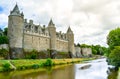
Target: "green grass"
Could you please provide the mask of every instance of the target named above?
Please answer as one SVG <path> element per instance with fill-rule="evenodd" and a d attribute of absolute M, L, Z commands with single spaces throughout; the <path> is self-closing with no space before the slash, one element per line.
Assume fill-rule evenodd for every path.
<path fill-rule="evenodd" d="M 15 66 L 17 70 L 33 69 L 37 67 L 42 68 L 46 65 L 43 64 L 48 60 L 46 59 L 21 59 L 17 60 L 0 60 L 0 72 L 3 71 L 3 64 L 8 63 L 10 63 Z M 53 65 L 60 65 L 73 63 L 77 63 L 80 62 L 78 63 L 83 62 L 89 60 L 95 59 L 93 58 L 75 58 L 73 59 L 50 59 L 53 61 L 51 62 L 55 64 Z M 11 67 L 10 67 L 11 69 L 13 68 Z"/>

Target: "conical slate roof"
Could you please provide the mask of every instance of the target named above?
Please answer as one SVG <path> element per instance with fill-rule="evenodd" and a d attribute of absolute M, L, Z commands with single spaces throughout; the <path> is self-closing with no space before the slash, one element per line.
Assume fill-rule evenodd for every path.
<path fill-rule="evenodd" d="M 19 9 L 17 3 L 13 9 L 13 12 L 19 12 Z"/>
<path fill-rule="evenodd" d="M 21 14 L 19 10 L 17 3 L 13 9 L 10 14 L 13 15 L 17 15 L 21 16 Z M 23 17 L 23 12 L 22 15 Z"/>
<path fill-rule="evenodd" d="M 72 32 L 71 27 L 70 29 L 70 25 L 67 31 L 68 32 Z"/>
<path fill-rule="evenodd" d="M 50 26 L 53 25 L 54 27 L 54 24 L 51 18 L 50 21 L 48 25 Z"/>

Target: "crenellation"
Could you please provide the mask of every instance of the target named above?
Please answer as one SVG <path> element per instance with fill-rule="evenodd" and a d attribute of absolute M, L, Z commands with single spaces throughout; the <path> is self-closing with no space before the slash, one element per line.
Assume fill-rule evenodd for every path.
<path fill-rule="evenodd" d="M 63 40 L 67 41 L 68 37 L 67 39 L 67 34 L 66 33 L 62 33 L 61 31 L 59 32 L 57 32 L 56 35 L 57 39 Z"/>
<path fill-rule="evenodd" d="M 32 25 L 33 24 L 33 20 L 29 20 L 29 24 Z"/>
<path fill-rule="evenodd" d="M 27 23 L 27 19 L 24 19 L 24 23 Z"/>

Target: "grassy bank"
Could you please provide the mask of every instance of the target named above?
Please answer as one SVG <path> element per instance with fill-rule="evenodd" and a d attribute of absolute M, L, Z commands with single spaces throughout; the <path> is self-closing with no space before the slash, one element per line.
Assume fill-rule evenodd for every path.
<path fill-rule="evenodd" d="M 74 59 L 34 59 L 36 60 L 31 59 L 27 59 L 13 60 L 0 60 L 0 72 L 6 71 L 17 70 L 18 70 L 33 69 L 46 67 L 47 66 L 61 65 L 66 64 L 75 63 L 80 62 L 78 63 L 90 60 L 94 59 L 92 58 L 76 58 Z"/>

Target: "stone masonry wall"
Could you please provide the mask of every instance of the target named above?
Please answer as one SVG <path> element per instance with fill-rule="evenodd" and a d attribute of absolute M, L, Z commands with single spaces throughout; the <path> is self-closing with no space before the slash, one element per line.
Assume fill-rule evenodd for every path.
<path fill-rule="evenodd" d="M 57 51 L 58 51 L 68 52 L 68 41 L 57 39 L 56 42 L 57 40 L 56 44 L 56 47 Z"/>
<path fill-rule="evenodd" d="M 26 51 L 29 51 L 35 49 L 39 51 L 50 49 L 50 38 L 46 36 L 42 36 L 38 35 L 30 34 L 25 33 L 24 36 L 24 46 L 23 46 Z"/>
<path fill-rule="evenodd" d="M 79 57 L 92 55 L 92 49 L 90 48 L 85 48 L 75 47 L 75 52 L 74 56 Z"/>
<path fill-rule="evenodd" d="M 82 53 L 84 56 L 88 56 L 92 54 L 92 49 L 90 48 L 82 48 Z"/>
<path fill-rule="evenodd" d="M 39 50 L 37 51 L 41 51 L 45 50 L 50 49 L 50 38 L 51 37 L 47 36 L 42 35 L 44 36 L 40 35 L 33 34 L 25 33 L 23 39 L 24 37 L 24 42 L 23 46 L 25 51 L 30 51 L 34 49 Z M 57 39 L 56 40 L 56 49 L 57 51 L 68 52 L 68 41 Z"/>

